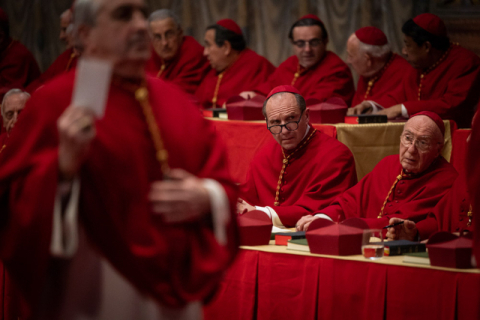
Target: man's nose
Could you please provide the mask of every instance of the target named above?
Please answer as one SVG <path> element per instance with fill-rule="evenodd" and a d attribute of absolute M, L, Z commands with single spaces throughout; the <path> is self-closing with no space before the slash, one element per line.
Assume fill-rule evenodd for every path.
<path fill-rule="evenodd" d="M 312 48 L 310 44 L 308 43 L 310 42 L 306 42 L 305 44 L 304 51 L 309 52 L 310 52 Z"/>
<path fill-rule="evenodd" d="M 209 52 L 208 53 L 208 48 L 206 47 L 204 47 L 203 55 L 206 56 L 208 56 Z"/>
<path fill-rule="evenodd" d="M 407 148 L 409 149 L 407 149 L 410 154 L 414 154 L 418 152 L 417 146 L 416 145 L 416 141 L 413 141 L 411 145 Z"/>
<path fill-rule="evenodd" d="M 133 13 L 132 17 L 132 21 L 136 29 L 142 31 L 147 31 L 147 21 L 144 15 L 138 10 L 137 10 Z"/>
<path fill-rule="evenodd" d="M 406 56 L 407 56 L 407 53 L 406 48 L 404 45 L 402 48 L 402 54 Z"/>

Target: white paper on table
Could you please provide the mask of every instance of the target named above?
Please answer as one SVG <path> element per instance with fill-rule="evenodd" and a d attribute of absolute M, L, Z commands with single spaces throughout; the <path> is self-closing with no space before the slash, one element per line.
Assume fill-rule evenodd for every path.
<path fill-rule="evenodd" d="M 281 228 L 273 226 L 272 227 L 272 233 L 288 232 L 294 232 L 290 230 L 285 228 Z"/>
<path fill-rule="evenodd" d="M 72 105 L 79 107 L 83 107 L 90 108 L 95 114 L 99 118 L 103 117 L 111 79 L 113 64 L 106 60 L 90 58 L 80 58 L 77 66 L 74 91 L 73 90 Z"/>

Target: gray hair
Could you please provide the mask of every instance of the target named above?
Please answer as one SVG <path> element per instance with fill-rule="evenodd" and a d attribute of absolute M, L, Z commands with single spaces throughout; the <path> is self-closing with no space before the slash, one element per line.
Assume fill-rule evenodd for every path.
<path fill-rule="evenodd" d="M 30 94 L 29 93 L 17 88 L 15 88 L 10 90 L 4 95 L 1 106 L 1 114 L 3 118 L 5 117 L 4 112 L 6 104 L 7 98 L 12 95 L 19 94 L 23 94 L 25 95 L 27 100 L 30 98 Z"/>
<path fill-rule="evenodd" d="M 155 11 L 151 13 L 148 19 L 148 23 L 150 24 L 152 22 L 169 18 L 171 18 L 174 22 L 177 28 L 180 28 L 180 20 L 178 16 L 172 11 L 168 9 L 161 9 Z"/>
<path fill-rule="evenodd" d="M 359 39 L 359 48 L 360 52 L 362 52 L 366 53 L 375 58 L 377 58 L 386 59 L 389 54 L 390 54 L 391 50 L 390 44 L 388 43 L 384 45 L 378 46 L 380 45 L 374 45 L 366 44 L 362 42 Z"/>
<path fill-rule="evenodd" d="M 306 108 L 306 103 L 304 98 L 300 94 L 288 92 L 279 92 L 274 94 L 264 101 L 262 109 L 262 112 L 265 118 L 266 119 L 267 119 L 266 110 L 266 106 L 269 99 L 274 96 L 278 94 L 290 93 L 294 95 L 298 106 L 301 112 L 303 112 Z"/>
<path fill-rule="evenodd" d="M 74 8 L 74 18 L 73 18 L 75 29 L 78 30 L 79 25 L 96 26 L 96 18 L 99 8 L 100 10 L 100 5 L 99 1 L 93 0 L 76 0 Z"/>

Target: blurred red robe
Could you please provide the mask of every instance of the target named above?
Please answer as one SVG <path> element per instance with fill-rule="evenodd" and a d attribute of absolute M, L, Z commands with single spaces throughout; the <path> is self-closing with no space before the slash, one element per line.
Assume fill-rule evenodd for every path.
<path fill-rule="evenodd" d="M 409 63 L 402 57 L 396 54 L 393 54 L 392 60 L 383 72 L 381 71 L 371 77 L 367 78 L 360 76 L 357 84 L 357 88 L 352 104 L 352 108 L 365 100 L 370 100 L 375 102 L 391 91 L 397 89 L 397 87 L 401 85 L 403 81 L 404 75 L 409 69 L 413 69 Z M 365 97 L 369 81 L 373 79 L 378 76 L 370 90 L 369 95 Z"/>
<path fill-rule="evenodd" d="M 209 70 L 210 68 L 209 62 L 203 54 L 204 49 L 192 36 L 184 36 L 182 44 L 176 57 L 171 61 L 165 63 L 165 66 L 159 77 L 178 85 L 187 93 L 194 94 L 197 88 Z M 152 76 L 157 77 L 161 69 L 164 62 L 152 48 L 151 58 L 146 62 L 146 72 Z"/>
<path fill-rule="evenodd" d="M 33 81 L 40 76 L 40 71 L 37 63 L 31 52 L 22 44 L 16 40 L 10 39 L 10 43 L 5 50 L 0 53 L 0 101 L 2 100 L 5 93 L 14 88 L 23 89 Z"/>
<path fill-rule="evenodd" d="M 477 263 L 477 267 L 480 266 L 480 221 L 479 217 L 480 207 L 480 168 L 479 164 L 480 154 L 480 111 L 477 111 L 472 124 L 472 132 L 468 144 L 468 148 L 466 160 L 466 164 L 467 186 L 471 196 L 474 217 L 473 220 L 475 230 L 477 230 L 474 234 L 474 246 L 473 250 Z"/>
<path fill-rule="evenodd" d="M 61 53 L 45 72 L 41 74 L 39 78 L 32 82 L 26 89 L 29 93 L 33 93 L 37 89 L 48 81 L 59 75 L 64 73 L 76 67 L 78 56 L 73 48 L 66 49 L 62 54 Z"/>
<path fill-rule="evenodd" d="M 475 108 L 479 101 L 480 95 L 480 58 L 472 52 L 452 43 L 450 51 L 444 60 L 437 66 L 423 77 L 420 93 L 420 101 L 418 98 L 420 79 L 423 70 L 409 69 L 405 75 L 402 85 L 396 90 L 391 92 L 377 101 L 381 106 L 388 107 L 402 103 L 407 110 L 410 116 L 421 111 L 433 111 L 442 117 L 442 119 L 450 119 L 455 121 L 459 128 L 470 128 Z"/>
<path fill-rule="evenodd" d="M 440 156 L 422 173 L 401 179 L 393 190 L 386 204 L 381 218 L 377 218 L 384 202 L 397 176 L 401 173 L 402 169 L 399 159 L 399 155 L 392 155 L 386 157 L 379 162 L 370 173 L 365 176 L 359 183 L 342 194 L 328 207 L 320 211 L 336 221 L 341 221 L 350 217 L 364 218 L 371 228 L 382 228 L 388 225 L 391 218 L 409 219 L 417 223 L 421 220 L 425 219 L 439 201 L 450 189 L 458 175 L 453 166 Z M 418 225 L 420 238 L 425 238 L 424 234 L 432 230 L 422 229 Z"/>
<path fill-rule="evenodd" d="M 349 67 L 333 52 L 327 51 L 322 60 L 316 65 L 306 70 L 300 71 L 300 75 L 293 84 L 300 92 L 305 99 L 314 98 L 322 102 L 331 97 L 337 97 L 342 98 L 350 107 L 355 91 L 352 75 Z M 255 91 L 266 96 L 274 87 L 281 85 L 291 85 L 293 78 L 299 67 L 298 57 L 294 55 L 284 61 L 268 79 L 267 81 L 254 88 Z"/>
<path fill-rule="evenodd" d="M 229 176 L 222 142 L 217 137 L 211 124 L 203 119 L 181 91 L 159 79 L 147 78 L 147 86 L 154 115 L 169 154 L 169 167 L 185 169 L 201 178 L 211 178 L 219 182 L 225 190 L 230 206 L 230 221 L 227 227 L 227 246 L 219 245 L 213 234 L 211 220 L 208 215 L 202 220 L 171 225 L 166 224 L 160 216 L 152 213 L 147 197 L 151 183 L 162 179 L 160 166 L 155 157 L 156 152 L 141 108 L 127 82 L 111 84 L 104 118 L 96 121 L 96 135 L 87 158 L 79 173 L 81 184 L 79 204 L 79 219 L 91 244 L 106 259 L 138 290 L 166 306 L 179 307 L 192 300 L 200 301 L 210 296 L 218 284 L 226 267 L 231 263 L 238 246 L 234 217 L 237 189 Z M 57 119 L 71 102 L 75 72 L 72 71 L 55 79 L 38 90 L 28 102 L 10 138 L 10 143 L 19 148 L 6 148 L 0 157 L 0 209 L 1 213 L 0 256 L 33 314 L 38 306 L 51 257 L 49 252 L 52 230 L 52 219 L 58 179 L 58 144 Z M 171 108 L 178 104 L 183 108 Z"/>
<path fill-rule="evenodd" d="M 250 49 L 246 48 L 239 55 L 236 61 L 223 72 L 223 77 L 219 84 L 216 103 L 212 103 L 219 78 L 219 73 L 213 69 L 209 71 L 196 91 L 196 96 L 200 104 L 205 108 L 221 108 L 228 98 L 244 91 L 250 90 L 254 87 L 267 80 L 268 76 L 275 71 L 275 67 L 266 59 Z"/>
<path fill-rule="evenodd" d="M 241 198 L 251 205 L 271 207 L 278 215 L 284 227 L 293 227 L 301 217 L 312 213 L 327 206 L 339 195 L 357 183 L 357 179 L 353 155 L 347 147 L 337 140 L 317 131 L 303 148 L 299 149 L 290 159 L 283 176 L 279 197 L 280 206 L 274 206 L 275 196 L 283 159 L 281 146 L 273 139 L 268 143 L 256 154 L 249 167 L 246 181 L 241 187 Z M 313 129 L 310 125 L 310 130 L 307 134 L 305 140 Z M 289 152 L 285 150 L 287 157 Z"/>

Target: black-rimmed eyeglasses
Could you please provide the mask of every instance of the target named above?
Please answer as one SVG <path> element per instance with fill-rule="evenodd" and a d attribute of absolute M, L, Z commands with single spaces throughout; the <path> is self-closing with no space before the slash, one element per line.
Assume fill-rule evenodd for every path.
<path fill-rule="evenodd" d="M 297 121 L 287 122 L 286 124 L 280 125 L 275 125 L 268 127 L 268 124 L 267 126 L 268 130 L 273 134 L 280 134 L 282 131 L 282 127 L 284 127 L 289 131 L 294 131 L 298 129 L 298 125 L 302 118 L 302 116 L 304 111 L 303 109 L 298 120 Z"/>
<path fill-rule="evenodd" d="M 304 48 L 307 43 L 308 43 L 310 47 L 318 47 L 322 42 L 322 40 L 318 38 L 313 38 L 315 39 L 307 40 L 298 40 L 293 42 L 294 45 L 301 49 L 302 48 Z"/>

